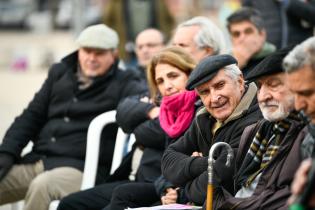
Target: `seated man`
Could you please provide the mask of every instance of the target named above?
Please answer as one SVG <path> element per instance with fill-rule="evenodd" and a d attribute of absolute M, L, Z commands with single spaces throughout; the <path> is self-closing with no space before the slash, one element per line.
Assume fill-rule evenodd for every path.
<path fill-rule="evenodd" d="M 208 157 L 209 150 L 214 143 L 219 142 L 225 142 L 231 145 L 236 153 L 241 135 L 245 127 L 254 123 L 261 118 L 261 114 L 259 110 L 256 98 L 256 85 L 253 83 L 246 85 L 240 70 L 236 65 L 237 61 L 231 55 L 217 55 L 204 58 L 190 75 L 186 89 L 191 90 L 195 89 L 203 102 L 204 106 L 197 114 L 190 127 L 182 137 L 167 148 L 162 158 L 162 171 L 164 176 L 175 185 L 184 187 L 188 199 L 198 205 L 203 205 L 206 198 L 206 190 L 208 177 L 207 170 Z M 226 159 L 226 151 L 221 151 L 216 154 L 216 163 L 214 167 L 215 173 L 214 179 L 216 185 L 222 185 L 233 192 L 233 183 L 232 179 L 233 171 L 233 165 L 227 168 L 224 164 Z"/>
<path fill-rule="evenodd" d="M 101 24 L 87 27 L 79 36 L 77 42 L 79 49 L 73 53 L 65 57 L 60 63 L 53 65 L 44 84 L 21 115 L 17 117 L 7 132 L 0 147 L 0 204 L 12 202 L 25 199 L 25 210 L 47 210 L 51 200 L 59 199 L 80 189 L 85 156 L 87 131 L 89 124 L 93 118 L 104 112 L 115 109 L 122 98 L 142 92 L 147 89 L 139 85 L 139 79 L 133 75 L 133 71 L 123 71 L 118 68 L 117 47 L 119 42 L 117 33 L 106 25 Z M 110 125 L 105 128 L 103 132 L 100 155 L 100 168 L 104 177 L 109 174 L 117 129 L 117 125 Z M 32 151 L 24 157 L 20 156 L 23 148 L 27 145 L 30 140 L 34 143 Z"/>
<path fill-rule="evenodd" d="M 123 159 L 121 163 L 114 173 L 103 182 L 95 187 L 68 195 L 61 200 L 57 210 L 66 210 L 73 209 L 77 210 L 82 209 L 101 209 L 108 204 L 116 187 L 126 183 L 136 181 L 136 175 L 138 172 L 138 165 L 132 164 L 133 156 L 137 157 L 135 160 L 141 159 L 140 152 L 135 150 L 135 145 L 133 148 Z M 117 107 L 117 113 L 116 120 L 118 125 L 126 132 L 131 133 L 135 128 L 139 126 L 137 134 L 145 131 L 147 124 L 152 124 L 152 126 L 159 126 L 159 122 L 153 119 L 157 117 L 159 112 L 159 108 L 151 103 L 142 102 L 148 100 L 148 92 L 124 98 Z M 150 63 L 153 56 L 161 50 L 164 46 L 164 37 L 162 33 L 155 29 L 145 29 L 137 35 L 136 42 L 136 51 L 139 67 L 135 72 L 141 76 L 143 85 L 147 86 L 146 76 L 147 74 L 147 67 Z M 145 142 L 146 146 L 152 144 L 152 142 L 156 141 L 156 145 L 161 145 L 163 149 L 165 135 L 161 129 L 152 129 L 149 135 L 144 136 L 141 140 Z M 149 177 L 147 172 L 145 175 L 141 179 L 147 181 L 160 174 L 160 167 L 158 164 L 155 168 L 151 163 L 146 165 L 150 165 L 148 171 L 152 170 L 157 173 L 152 173 Z M 138 114 L 133 115 L 134 111 Z M 153 134 L 155 138 L 151 138 Z M 151 156 L 150 151 L 148 156 Z M 139 168 L 143 168 L 141 165 Z"/>
<path fill-rule="evenodd" d="M 224 35 L 220 28 L 213 23 L 209 18 L 202 16 L 198 16 L 190 19 L 179 24 L 174 31 L 171 41 L 172 45 L 180 47 L 187 51 L 196 61 L 198 63 L 202 59 L 207 56 L 212 55 L 223 54 L 226 50 Z"/>
<path fill-rule="evenodd" d="M 283 62 L 284 67 L 287 73 L 287 77 L 289 85 L 290 90 L 294 93 L 295 97 L 295 108 L 298 110 L 303 110 L 306 115 L 310 118 L 310 123 L 308 127 L 308 134 L 303 141 L 301 147 L 301 151 L 305 158 L 313 157 L 314 159 L 315 154 L 314 146 L 315 144 L 315 112 L 315 37 L 313 37 L 308 39 L 299 45 L 294 48 L 285 58 Z M 302 164 L 300 168 L 297 172 L 294 181 L 292 185 L 292 191 L 293 195 L 290 200 L 291 204 L 295 199 L 295 198 L 303 192 L 306 184 L 307 178 L 307 174 L 310 168 L 311 164 L 311 160 L 307 160 Z M 309 207 L 315 208 L 315 192 L 313 189 L 313 195 L 310 201 Z"/>
<path fill-rule="evenodd" d="M 251 8 L 241 8 L 230 15 L 227 19 L 227 27 L 231 37 L 232 45 L 232 52 L 233 56 L 237 59 L 239 68 L 242 70 L 245 80 L 249 72 L 261 61 L 268 55 L 275 51 L 275 46 L 270 43 L 266 42 L 266 33 L 263 20 L 260 13 L 256 10 Z"/>
<path fill-rule="evenodd" d="M 287 209 L 286 203 L 290 193 L 290 185 L 292 181 L 294 173 L 301 161 L 301 156 L 300 147 L 306 133 L 303 129 L 306 123 L 305 118 L 298 112 L 294 110 L 294 95 L 289 89 L 282 66 L 282 61 L 289 49 L 284 49 L 274 53 L 263 60 L 249 75 L 249 80 L 255 80 L 258 87 L 257 95 L 259 106 L 263 114 L 264 118 L 255 124 L 246 128 L 241 138 L 238 152 L 236 158 L 236 168 L 234 180 L 235 192 L 232 194 L 228 193 L 224 188 L 218 187 L 215 193 L 215 209 L 245 209 L 249 210 L 264 209 Z"/>
<path fill-rule="evenodd" d="M 160 31 L 156 29 L 153 28 L 149 28 L 139 32 L 135 40 L 135 52 L 137 60 L 137 65 L 134 69 L 139 75 L 143 80 L 144 84 L 147 85 L 146 76 L 146 70 L 147 66 L 151 60 L 152 56 L 165 47 L 166 40 L 164 34 Z"/>

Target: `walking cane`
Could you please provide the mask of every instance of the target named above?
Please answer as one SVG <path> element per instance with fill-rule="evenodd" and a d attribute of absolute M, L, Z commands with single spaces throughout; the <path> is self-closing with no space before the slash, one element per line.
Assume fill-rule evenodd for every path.
<path fill-rule="evenodd" d="M 213 159 L 213 154 L 216 148 L 224 146 L 227 150 L 228 154 L 227 155 L 227 160 L 225 165 L 228 167 L 229 167 L 233 158 L 233 151 L 230 145 L 224 142 L 218 142 L 214 144 L 213 144 L 211 148 L 210 148 L 208 160 L 208 178 L 207 195 L 206 206 L 206 210 L 213 210 L 213 165 L 215 162 L 214 157 Z"/>

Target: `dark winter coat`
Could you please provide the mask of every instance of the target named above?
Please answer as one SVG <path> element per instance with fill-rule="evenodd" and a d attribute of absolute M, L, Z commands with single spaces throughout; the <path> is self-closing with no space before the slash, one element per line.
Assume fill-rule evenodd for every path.
<path fill-rule="evenodd" d="M 136 182 L 152 182 L 161 175 L 161 159 L 165 146 L 167 136 L 160 126 L 158 118 L 153 119 L 149 119 L 148 112 L 155 106 L 149 103 L 141 102 L 140 99 L 148 94 L 144 95 L 134 96 L 125 99 L 118 105 L 116 119 L 118 124 L 125 132 L 134 134 L 136 139 L 135 145 L 133 149 L 123 160 L 121 165 L 107 181 L 126 180 L 131 172 L 131 163 L 133 154 L 135 147 L 139 147 L 144 151 L 136 175 Z"/>
<path fill-rule="evenodd" d="M 227 122 L 217 130 L 213 137 L 211 130 L 216 121 L 206 110 L 205 108 L 199 111 L 192 124 L 183 137 L 171 145 L 166 149 L 162 158 L 162 171 L 164 176 L 170 181 L 177 186 L 185 187 L 185 192 L 188 199 L 198 205 L 202 205 L 205 202 L 208 176 L 207 173 L 208 161 L 208 157 L 209 150 L 214 143 L 219 142 L 226 142 L 233 148 L 235 155 L 239 145 L 239 141 L 242 133 L 245 127 L 254 123 L 262 117 L 256 99 L 256 92 L 257 88 L 254 84 L 250 84 L 238 107 L 234 111 Z M 232 176 L 233 172 L 233 166 L 228 168 L 225 166 L 226 156 L 226 151 L 216 150 L 218 151 L 215 155 L 216 163 L 214 166 L 214 173 L 215 171 L 214 181 L 215 185 L 223 185 L 232 192 L 233 188 Z M 192 153 L 196 151 L 201 152 L 204 157 L 191 157 Z"/>
<path fill-rule="evenodd" d="M 236 198 L 222 188 L 217 188 L 215 193 L 218 195 L 214 203 L 214 209 L 223 209 L 270 210 L 288 209 L 287 202 L 290 195 L 290 185 L 294 177 L 295 172 L 300 164 L 301 160 L 302 160 L 300 147 L 304 138 L 307 133 L 307 129 L 302 129 L 305 124 L 293 120 L 291 125 L 281 144 L 278 152 L 268 165 L 263 171 L 253 195 L 247 198 Z M 236 174 L 240 167 L 256 133 L 260 126 L 264 123 L 270 123 L 263 119 L 262 121 L 246 128 L 241 138 L 239 150 L 237 155 L 236 166 Z M 235 194 L 238 190 L 240 189 L 235 189 Z"/>
<path fill-rule="evenodd" d="M 95 78 L 93 84 L 86 89 L 82 90 L 78 88 L 78 82 L 76 74 L 78 68 L 77 51 L 63 58 L 60 63 L 53 65 L 49 72 L 47 79 L 27 107 L 20 116 L 16 118 L 14 122 L 8 130 L 0 147 L 0 152 L 8 153 L 14 156 L 20 163 L 31 163 L 36 161 L 42 159 L 44 163 L 45 171 L 56 167 L 67 166 L 83 170 L 85 156 L 87 131 L 89 124 L 94 117 L 104 112 L 116 109 L 120 100 L 130 95 L 139 94 L 147 89 L 139 85 L 139 79 L 133 75 L 132 71 L 123 71 L 118 68 L 118 60 L 105 75 Z M 108 174 L 110 168 L 117 128 L 117 125 L 113 124 L 105 127 L 102 136 L 100 155 L 100 163 Z M 30 153 L 21 159 L 20 156 L 22 149 L 26 146 L 29 141 L 33 141 L 34 145 Z"/>

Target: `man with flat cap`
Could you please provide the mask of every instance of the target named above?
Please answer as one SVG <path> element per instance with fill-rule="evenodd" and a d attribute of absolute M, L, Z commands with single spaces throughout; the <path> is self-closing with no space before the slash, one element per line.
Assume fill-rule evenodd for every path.
<path fill-rule="evenodd" d="M 198 205 L 203 205 L 206 198 L 206 193 L 208 176 L 207 171 L 209 150 L 214 143 L 219 142 L 226 142 L 232 147 L 235 155 L 239 144 L 239 140 L 245 127 L 258 121 L 261 117 L 256 98 L 256 85 L 253 83 L 246 85 L 241 72 L 237 65 L 235 58 L 229 55 L 217 55 L 204 58 L 197 66 L 190 76 L 187 84 L 186 89 L 191 90 L 195 89 L 202 101 L 204 106 L 197 114 L 192 124 L 183 137 L 169 146 L 166 150 L 162 158 L 162 170 L 165 177 L 175 185 L 185 187 L 186 194 L 190 201 Z M 215 186 L 224 186 L 229 192 L 233 193 L 233 176 L 234 161 L 231 167 L 225 167 L 226 155 L 226 150 L 218 151 L 215 155 L 216 162 L 214 166 L 214 182 Z"/>
<path fill-rule="evenodd" d="M 290 186 L 295 172 L 303 158 L 300 149 L 301 144 L 307 132 L 303 129 L 306 123 L 305 117 L 300 113 L 294 110 L 294 95 L 289 89 L 282 66 L 283 59 L 291 48 L 287 48 L 278 51 L 267 57 L 250 72 L 249 79 L 255 81 L 258 88 L 257 95 L 258 103 L 264 118 L 253 125 L 247 127 L 242 135 L 236 159 L 234 182 L 235 190 L 233 194 L 229 193 L 224 187 L 217 188 L 215 198 L 215 209 L 242 209 L 251 210 L 262 209 L 266 210 L 277 209 L 288 209 L 287 200 L 290 195 Z"/>
<path fill-rule="evenodd" d="M 79 190 L 81 182 L 85 156 L 87 131 L 89 124 L 93 118 L 104 112 L 115 109 L 121 99 L 127 96 L 140 93 L 145 89 L 139 85 L 139 79 L 133 75 L 132 71 L 123 71 L 118 68 L 117 48 L 119 40 L 116 32 L 103 24 L 91 26 L 82 31 L 77 40 L 79 49 L 61 60 L 61 62 L 52 66 L 45 82 L 21 115 L 17 117 L 6 133 L 0 148 L 0 205 L 24 199 L 25 203 L 24 210 L 47 210 L 51 200 L 59 199 L 71 193 Z M 117 125 L 112 124 L 103 130 L 100 154 L 100 171 L 105 178 L 109 173 L 117 129 Z M 25 156 L 21 157 L 22 150 L 31 140 L 34 144 L 32 151 Z"/>

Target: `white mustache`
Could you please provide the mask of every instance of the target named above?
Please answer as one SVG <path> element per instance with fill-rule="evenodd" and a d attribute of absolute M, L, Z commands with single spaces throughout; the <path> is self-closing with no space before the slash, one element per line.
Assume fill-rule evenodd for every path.
<path fill-rule="evenodd" d="M 215 99 L 216 103 L 215 101 L 214 105 L 211 106 L 211 108 L 218 108 L 224 105 L 226 102 L 225 98 L 221 97 L 222 96 L 217 96 Z"/>
<path fill-rule="evenodd" d="M 279 102 L 272 100 L 271 100 L 264 102 L 260 102 L 261 106 L 265 107 L 272 106 L 279 106 Z"/>

